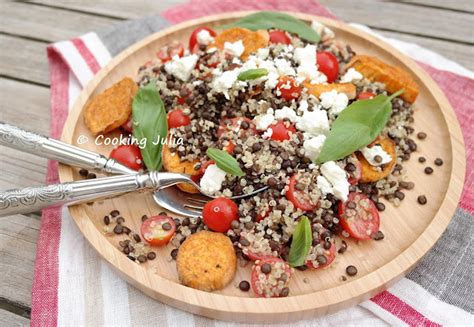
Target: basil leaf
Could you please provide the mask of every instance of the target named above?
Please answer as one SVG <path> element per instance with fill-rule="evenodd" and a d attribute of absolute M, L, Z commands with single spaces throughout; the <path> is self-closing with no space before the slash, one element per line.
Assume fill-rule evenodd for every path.
<path fill-rule="evenodd" d="M 296 267 L 301 266 L 305 264 L 307 256 L 311 246 L 312 242 L 312 235 L 311 228 L 309 220 L 306 216 L 302 216 L 296 227 L 292 236 L 292 240 L 289 255 L 288 261 L 291 267 Z"/>
<path fill-rule="evenodd" d="M 148 170 L 160 170 L 162 163 L 162 141 L 166 138 L 168 129 L 167 117 L 163 102 L 157 89 L 152 81 L 144 87 L 140 89 L 135 96 L 132 105 L 133 131 L 133 136 L 140 141 L 146 138 L 146 145 L 140 150 L 145 164 Z"/>
<path fill-rule="evenodd" d="M 256 69 L 250 69 L 242 72 L 237 76 L 238 80 L 242 81 L 253 80 L 267 75 L 268 74 L 268 70 L 264 68 L 258 68 Z"/>
<path fill-rule="evenodd" d="M 219 149 L 213 148 L 208 148 L 206 152 L 207 156 L 216 163 L 218 167 L 227 173 L 237 176 L 244 176 L 245 174 L 241 169 L 236 159 L 227 152 Z"/>
<path fill-rule="evenodd" d="M 302 21 L 282 12 L 262 11 L 244 17 L 237 21 L 220 27 L 226 29 L 234 27 L 240 27 L 255 31 L 256 30 L 260 30 L 277 29 L 286 31 L 297 35 L 301 38 L 310 42 L 317 43 L 321 40 L 319 34 L 308 25 Z"/>
<path fill-rule="evenodd" d="M 317 161 L 319 163 L 341 159 L 368 145 L 379 135 L 389 119 L 391 115 L 392 109 L 391 100 L 403 92 L 403 89 L 389 96 L 379 95 L 373 99 L 361 100 L 354 102 L 341 112 L 332 125 Z"/>

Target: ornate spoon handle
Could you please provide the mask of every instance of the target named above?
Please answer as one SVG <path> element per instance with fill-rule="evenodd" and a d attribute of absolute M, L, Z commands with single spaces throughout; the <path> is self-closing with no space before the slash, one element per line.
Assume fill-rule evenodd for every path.
<path fill-rule="evenodd" d="M 57 206 L 64 204 L 75 204 L 94 200 L 107 197 L 111 197 L 134 191 L 143 190 L 157 190 L 182 182 L 193 183 L 187 175 L 174 173 L 161 173 L 154 171 L 144 174 L 124 175 L 93 179 L 42 186 L 19 189 L 9 190 L 0 193 L 0 217 L 9 215 L 26 213 L 38 211 L 46 207 Z"/>
<path fill-rule="evenodd" d="M 135 171 L 119 163 L 112 159 L 109 159 L 102 155 L 53 139 L 23 130 L 17 127 L 1 122 L 0 123 L 0 144 L 26 152 L 61 162 L 70 165 L 83 168 L 92 169 L 117 174 L 137 174 Z"/>

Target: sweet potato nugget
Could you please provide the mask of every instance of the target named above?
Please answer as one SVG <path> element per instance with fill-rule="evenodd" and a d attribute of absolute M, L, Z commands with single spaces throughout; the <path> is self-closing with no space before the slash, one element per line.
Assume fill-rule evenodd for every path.
<path fill-rule="evenodd" d="M 207 231 L 202 231 L 188 237 L 183 243 L 179 249 L 177 260 L 177 269 L 179 278 L 182 284 L 187 286 L 205 291 L 212 291 L 224 288 L 233 278 L 236 272 L 237 258 L 232 243 L 228 237 L 223 234 Z"/>
<path fill-rule="evenodd" d="M 162 149 L 162 154 L 163 166 L 166 171 L 171 172 L 179 173 L 183 173 L 191 175 L 197 175 L 199 172 L 199 170 L 195 169 L 196 165 L 200 162 L 197 160 L 192 162 L 188 161 L 182 161 L 177 153 L 172 153 L 169 148 L 165 143 Z M 189 193 L 200 193 L 193 185 L 182 183 L 177 185 L 182 191 Z"/>
<path fill-rule="evenodd" d="M 303 82 L 303 86 L 308 89 L 308 93 L 313 95 L 319 98 L 320 95 L 325 92 L 329 92 L 335 89 L 339 93 L 345 93 L 349 99 L 354 99 L 356 96 L 356 86 L 351 83 L 341 83 L 319 84 L 312 84 L 308 81 Z"/>
<path fill-rule="evenodd" d="M 403 88 L 405 91 L 400 97 L 412 104 L 416 99 L 419 93 L 419 87 L 410 74 L 401 68 L 389 65 L 375 57 L 360 55 L 355 55 L 348 64 L 347 68 L 353 67 L 367 78 L 372 81 L 384 83 L 388 92 L 393 93 Z"/>
<path fill-rule="evenodd" d="M 267 46 L 269 41 L 269 35 L 267 31 L 256 31 L 254 32 L 244 28 L 237 27 L 225 30 L 216 36 L 214 44 L 210 46 L 216 46 L 218 49 L 223 50 L 226 41 L 232 43 L 237 41 L 242 40 L 245 49 L 241 57 L 242 59 L 246 59 L 249 55 L 259 49 Z"/>
<path fill-rule="evenodd" d="M 356 153 L 357 157 L 361 164 L 361 177 L 360 182 L 365 183 L 374 182 L 382 179 L 388 176 L 392 170 L 395 165 L 397 161 L 396 147 L 394 142 L 388 138 L 378 138 L 372 145 L 380 145 L 383 149 L 386 152 L 392 157 L 392 161 L 384 166 L 384 168 L 380 170 L 377 170 L 381 167 L 375 167 L 371 165 L 364 157 L 360 152 Z"/>
<path fill-rule="evenodd" d="M 84 120 L 86 125 L 93 135 L 96 135 L 100 133 L 107 133 L 119 127 L 127 121 L 132 111 L 132 102 L 134 97 L 138 90 L 138 87 L 132 78 L 126 77 L 101 93 L 93 98 L 86 106 L 84 113 Z"/>

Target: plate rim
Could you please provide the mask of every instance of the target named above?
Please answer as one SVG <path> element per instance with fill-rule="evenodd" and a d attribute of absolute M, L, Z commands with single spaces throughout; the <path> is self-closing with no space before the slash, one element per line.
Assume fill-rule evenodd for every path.
<path fill-rule="evenodd" d="M 267 321 L 296 320 L 285 316 L 298 313 L 300 318 L 332 312 L 361 302 L 385 289 L 403 277 L 431 248 L 441 236 L 451 220 L 459 202 L 464 184 L 466 162 L 463 138 L 460 127 L 453 109 L 443 92 L 427 73 L 413 60 L 389 44 L 364 31 L 357 29 L 342 22 L 319 16 L 293 12 L 287 13 L 306 21 L 316 19 L 329 26 L 333 26 L 364 39 L 387 52 L 408 67 L 426 86 L 439 107 L 450 135 L 452 163 L 450 177 L 446 193 L 434 217 L 424 230 L 408 247 L 389 262 L 364 276 L 337 286 L 309 293 L 282 298 L 263 299 L 248 297 L 240 297 L 206 292 L 190 288 L 153 273 L 153 280 L 146 278 L 147 284 L 137 281 L 133 276 L 145 276 L 150 273 L 124 256 L 120 251 L 107 242 L 107 246 L 101 246 L 103 235 L 89 219 L 80 219 L 80 215 L 87 216 L 82 206 L 72 206 L 67 209 L 83 235 L 102 258 L 129 283 L 148 295 L 165 303 L 193 313 L 219 319 L 238 321 Z M 107 76 L 108 72 L 140 48 L 157 39 L 185 28 L 218 20 L 238 18 L 256 11 L 238 11 L 206 16 L 183 22 L 166 28 L 150 35 L 133 44 L 118 54 L 94 76 L 81 92 L 68 115 L 61 137 L 62 141 L 71 143 L 75 128 L 83 107 L 96 87 Z M 59 165 L 59 178 L 61 182 L 73 180 L 72 169 L 64 165 Z M 317 295 L 325 298 L 324 305 L 314 300 Z"/>

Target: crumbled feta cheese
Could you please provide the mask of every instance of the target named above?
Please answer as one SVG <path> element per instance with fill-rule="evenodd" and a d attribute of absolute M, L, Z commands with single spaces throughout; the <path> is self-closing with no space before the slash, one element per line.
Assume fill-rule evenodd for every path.
<path fill-rule="evenodd" d="M 336 115 L 343 111 L 347 106 L 349 101 L 349 100 L 346 94 L 342 93 L 338 93 L 335 89 L 331 91 L 322 93 L 320 96 L 321 104 L 324 108 L 329 109 L 332 114 Z"/>
<path fill-rule="evenodd" d="M 341 78 L 341 83 L 351 83 L 356 82 L 362 79 L 363 77 L 363 75 L 359 72 L 353 68 L 350 68 Z"/>
<path fill-rule="evenodd" d="M 275 67 L 276 65 L 277 70 L 280 75 L 293 76 L 295 75 L 295 71 L 290 62 L 284 59 L 277 59 L 274 61 Z"/>
<path fill-rule="evenodd" d="M 324 176 L 320 175 L 317 178 L 317 185 L 320 190 L 324 195 L 331 194 L 332 194 L 332 186 L 331 184 Z"/>
<path fill-rule="evenodd" d="M 272 137 L 271 136 L 273 135 L 273 130 L 270 128 L 269 128 L 262 134 L 262 138 L 264 139 L 268 139 Z"/>
<path fill-rule="evenodd" d="M 320 169 L 323 176 L 329 181 L 332 186 L 332 194 L 337 198 L 342 201 L 346 201 L 349 191 L 349 187 L 350 185 L 347 179 L 347 175 L 345 171 L 333 161 L 328 161 L 321 165 Z"/>
<path fill-rule="evenodd" d="M 197 33 L 196 37 L 198 44 L 203 45 L 208 45 L 214 41 L 214 39 L 211 35 L 208 30 L 203 29 Z"/>
<path fill-rule="evenodd" d="M 383 149 L 380 145 L 374 145 L 376 146 L 369 147 L 365 147 L 361 149 L 360 150 L 364 157 L 369 163 L 370 165 L 375 166 L 380 166 L 384 164 L 386 164 L 392 161 L 392 157 L 385 151 Z M 375 160 L 375 156 L 379 156 L 381 159 L 380 163 Z"/>
<path fill-rule="evenodd" d="M 313 137 L 305 140 L 303 144 L 303 147 L 305 151 L 305 156 L 312 160 L 316 160 L 320 153 L 323 146 L 325 139 L 326 141 L 326 136 L 324 135 L 318 135 L 320 136 Z"/>
<path fill-rule="evenodd" d="M 296 122 L 298 119 L 299 118 L 294 110 L 286 106 L 285 105 L 282 109 L 276 110 L 274 116 L 276 120 L 282 120 L 286 118 L 290 120 L 292 122 Z"/>
<path fill-rule="evenodd" d="M 316 136 L 322 134 L 327 134 L 329 131 L 329 122 L 327 114 L 325 111 L 314 108 L 314 111 L 305 111 L 298 121 L 296 127 L 300 130 Z"/>
<path fill-rule="evenodd" d="M 267 130 L 269 126 L 273 123 L 275 119 L 273 109 L 269 108 L 266 114 L 255 116 L 254 120 L 257 130 Z"/>
<path fill-rule="evenodd" d="M 308 110 L 309 106 L 308 102 L 306 101 L 308 100 L 301 100 L 299 104 L 299 106 L 297 110 L 302 113 L 303 113 Z"/>
<path fill-rule="evenodd" d="M 211 85 L 213 90 L 218 93 L 223 93 L 228 100 L 229 98 L 228 90 L 232 88 L 234 84 L 237 80 L 237 78 L 240 72 L 240 69 L 235 69 L 230 71 L 226 71 L 222 73 L 218 72 L 215 71 L 217 76 L 216 76 Z"/>
<path fill-rule="evenodd" d="M 195 54 L 187 56 L 181 57 L 175 55 L 170 61 L 165 64 L 165 69 L 167 73 L 171 74 L 177 78 L 181 80 L 186 82 L 189 78 L 198 60 L 198 56 Z"/>
<path fill-rule="evenodd" d="M 242 39 L 238 41 L 232 43 L 230 42 L 225 42 L 224 45 L 224 51 L 238 57 L 240 57 L 245 50 Z"/>
<path fill-rule="evenodd" d="M 323 41 L 326 40 L 336 37 L 333 31 L 321 23 L 315 20 L 313 20 L 311 26 L 320 36 Z"/>
<path fill-rule="evenodd" d="M 263 60 L 267 59 L 267 58 L 269 54 L 269 48 L 259 48 L 257 52 L 257 56 L 258 58 Z"/>
<path fill-rule="evenodd" d="M 217 51 L 217 48 L 216 47 L 212 47 L 208 49 L 207 49 L 206 53 L 213 53 Z"/>
<path fill-rule="evenodd" d="M 225 179 L 226 173 L 214 164 L 207 167 L 200 181 L 200 186 L 203 192 L 210 195 L 216 192 L 221 190 L 222 184 Z"/>
<path fill-rule="evenodd" d="M 323 83 L 327 81 L 327 77 L 323 74 L 319 72 L 317 67 L 316 46 L 312 45 L 308 45 L 303 48 L 296 48 L 294 52 L 294 59 L 299 65 L 297 69 L 297 74 L 299 82 L 301 82 L 306 79 L 311 81 L 313 83 Z"/>
<path fill-rule="evenodd" d="M 316 46 L 312 45 L 308 45 L 303 48 L 296 48 L 294 51 L 294 58 L 296 62 L 300 65 L 316 65 Z"/>

